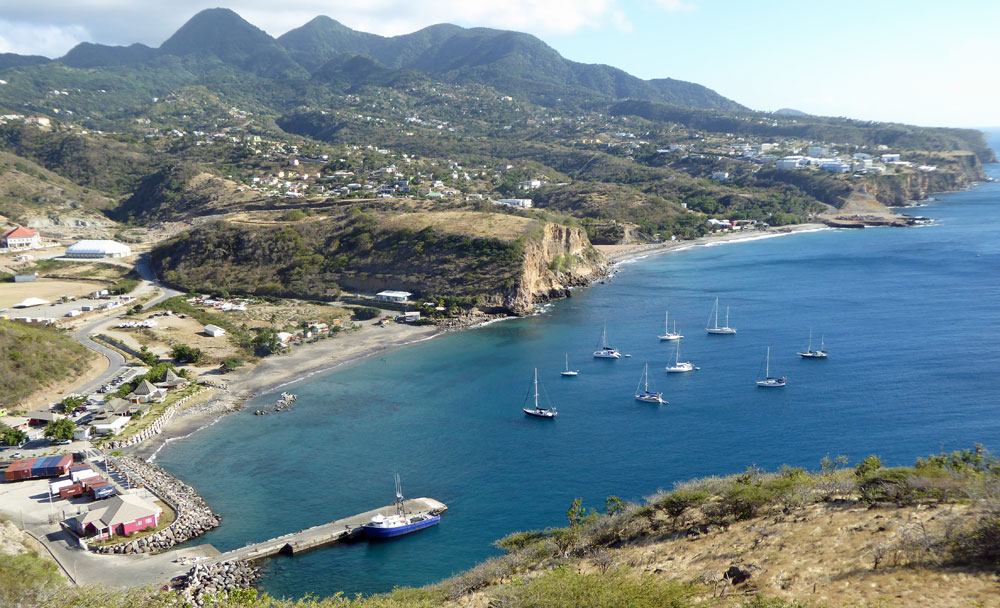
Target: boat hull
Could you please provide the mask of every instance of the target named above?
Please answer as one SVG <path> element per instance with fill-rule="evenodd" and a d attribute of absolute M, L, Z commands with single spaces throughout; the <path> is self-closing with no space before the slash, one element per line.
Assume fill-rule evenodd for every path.
<path fill-rule="evenodd" d="M 768 379 L 756 381 L 757 386 L 763 388 L 776 388 L 785 387 L 787 383 L 787 378 L 766 378 Z"/>
<path fill-rule="evenodd" d="M 733 335 L 737 333 L 737 330 L 734 328 L 706 328 L 706 332 L 711 335 Z"/>
<path fill-rule="evenodd" d="M 644 395 L 640 394 L 635 395 L 635 399 L 639 401 L 649 403 L 665 404 L 668 402 L 658 394 L 648 394 Z"/>
<path fill-rule="evenodd" d="M 573 377 L 578 375 L 578 371 L 564 371 L 560 372 L 562 376 Z"/>
<path fill-rule="evenodd" d="M 531 409 L 523 408 L 524 413 L 529 416 L 546 419 L 553 419 L 557 414 L 556 412 L 548 410 L 535 410 Z"/>
<path fill-rule="evenodd" d="M 689 364 L 684 364 L 672 366 L 665 367 L 667 373 L 681 373 L 693 371 L 693 365 Z"/>
<path fill-rule="evenodd" d="M 658 336 L 660 341 L 672 341 L 680 339 L 685 337 L 679 334 L 668 334 L 664 335 Z"/>
<path fill-rule="evenodd" d="M 440 515 L 432 515 L 422 520 L 397 526 L 389 527 L 376 527 L 366 523 L 363 528 L 367 537 L 373 539 L 381 539 L 390 538 L 407 534 L 438 524 L 440 521 Z"/>
<path fill-rule="evenodd" d="M 827 358 L 828 354 L 823 351 L 808 351 L 798 353 L 802 358 L 817 359 L 823 359 Z"/>
<path fill-rule="evenodd" d="M 594 358 L 598 358 L 617 359 L 621 358 L 621 354 L 616 351 L 596 351 L 592 354 Z"/>

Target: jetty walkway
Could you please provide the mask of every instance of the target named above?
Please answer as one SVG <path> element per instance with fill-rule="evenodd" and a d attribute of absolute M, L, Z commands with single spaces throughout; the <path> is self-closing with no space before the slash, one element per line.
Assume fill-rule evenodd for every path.
<path fill-rule="evenodd" d="M 390 514 L 395 512 L 395 504 L 384 507 L 296 532 L 227 552 L 201 563 L 205 565 L 238 560 L 250 561 L 280 555 L 294 555 L 345 539 L 361 532 L 361 526 L 369 522 L 377 513 Z M 439 513 L 447 510 L 447 505 L 430 498 L 423 497 L 404 501 L 404 512 L 411 514 L 433 511 Z"/>

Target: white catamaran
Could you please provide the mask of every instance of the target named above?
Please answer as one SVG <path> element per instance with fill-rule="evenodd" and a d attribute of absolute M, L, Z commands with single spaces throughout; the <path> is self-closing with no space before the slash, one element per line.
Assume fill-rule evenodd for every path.
<path fill-rule="evenodd" d="M 673 332 L 670 331 L 668 322 L 669 318 L 668 310 L 665 314 L 665 334 L 658 336 L 661 341 L 668 341 L 679 340 L 684 336 L 677 332 L 676 327 L 676 320 L 674 323 L 674 328 Z"/>
<path fill-rule="evenodd" d="M 606 322 L 605 320 L 604 327 L 602 334 L 601 347 L 599 350 L 594 351 L 593 356 L 596 358 L 602 358 L 619 359 L 623 355 L 614 348 L 609 346 L 608 347 L 606 333 Z"/>
<path fill-rule="evenodd" d="M 828 358 L 828 354 L 825 348 L 823 337 L 821 337 L 821 346 L 819 350 L 812 350 L 812 331 L 810 330 L 808 347 L 805 352 L 801 352 L 797 353 L 803 358 L 822 359 Z"/>
<path fill-rule="evenodd" d="M 530 416 L 542 418 L 553 419 L 557 414 L 556 407 L 542 408 L 539 404 L 538 377 L 537 368 L 534 369 L 534 408 L 523 407 L 522 409 L 524 413 Z"/>
<path fill-rule="evenodd" d="M 758 387 L 770 388 L 775 387 L 785 387 L 787 383 L 787 377 L 774 377 L 770 376 L 769 365 L 769 346 L 767 349 L 765 361 L 765 376 L 763 380 L 758 379 L 756 383 Z"/>
<path fill-rule="evenodd" d="M 570 370 L 568 364 L 568 352 L 565 358 L 565 370 L 560 372 L 562 376 L 572 377 L 573 376 L 577 376 L 580 370 Z"/>
<path fill-rule="evenodd" d="M 729 327 L 729 307 L 726 308 L 726 321 L 724 326 L 720 327 L 718 323 L 719 300 L 717 297 L 713 308 L 713 312 L 710 316 L 709 322 L 712 322 L 712 317 L 714 314 L 714 324 L 711 326 L 706 325 L 706 330 L 708 334 L 721 335 L 728 335 L 737 334 L 737 329 Z"/>
<path fill-rule="evenodd" d="M 663 404 L 669 403 L 663 398 L 663 393 L 651 391 L 649 390 L 648 373 L 648 362 L 644 367 L 644 371 L 635 392 L 635 398 L 640 401 L 652 403 Z M 643 390 L 639 390 L 641 386 Z"/>
<path fill-rule="evenodd" d="M 675 360 L 674 365 L 669 365 L 665 368 L 668 373 L 680 373 L 693 371 L 694 368 L 691 362 L 679 362 L 679 356 L 680 340 L 676 341 Z"/>

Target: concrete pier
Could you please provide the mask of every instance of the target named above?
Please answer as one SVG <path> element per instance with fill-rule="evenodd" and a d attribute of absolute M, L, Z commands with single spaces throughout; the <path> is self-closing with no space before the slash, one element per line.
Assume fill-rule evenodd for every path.
<path fill-rule="evenodd" d="M 203 563 L 208 564 L 227 561 L 244 560 L 250 561 L 282 554 L 293 555 L 318 548 L 347 538 L 361 532 L 362 525 L 369 522 L 377 513 L 390 514 L 395 513 L 395 504 L 384 507 L 296 532 L 227 552 Z M 404 501 L 404 509 L 407 514 L 415 514 L 433 511 L 440 513 L 448 510 L 446 505 L 434 499 L 423 497 Z"/>

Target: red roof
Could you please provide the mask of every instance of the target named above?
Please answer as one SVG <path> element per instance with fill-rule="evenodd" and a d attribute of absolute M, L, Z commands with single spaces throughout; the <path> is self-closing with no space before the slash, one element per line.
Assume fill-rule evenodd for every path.
<path fill-rule="evenodd" d="M 37 230 L 21 227 L 20 226 L 13 229 L 6 231 L 3 235 L 4 238 L 24 238 L 36 236 L 39 234 Z"/>

